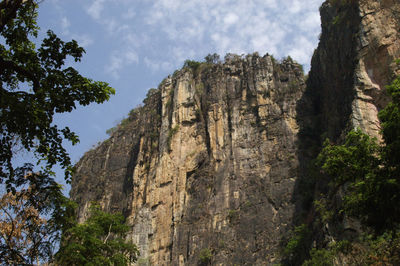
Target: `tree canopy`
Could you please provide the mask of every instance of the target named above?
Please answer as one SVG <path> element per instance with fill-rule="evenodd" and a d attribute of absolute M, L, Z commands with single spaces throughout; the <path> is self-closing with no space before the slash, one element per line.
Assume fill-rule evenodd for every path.
<path fill-rule="evenodd" d="M 43 167 L 41 171 L 50 174 L 53 166 L 58 163 L 65 169 L 65 177 L 67 182 L 71 174 L 71 160 L 62 143 L 64 138 L 74 144 L 79 141 L 78 136 L 67 127 L 59 129 L 53 120 L 55 113 L 71 112 L 77 104 L 85 105 L 105 102 L 115 91 L 107 83 L 94 81 L 79 74 L 78 70 L 65 66 L 68 57 L 76 62 L 80 61 L 85 51 L 76 41 L 65 42 L 58 38 L 53 31 L 49 31 L 38 49 L 33 40 L 38 37 L 37 14 L 38 3 L 33 0 L 3 0 L 0 4 L 0 33 L 3 39 L 0 43 L 0 147 L 0 181 L 7 183 L 7 190 L 12 190 L 16 167 L 13 161 L 16 149 L 21 149 L 31 152 L 36 156 Z"/>
<path fill-rule="evenodd" d="M 28 164 L 16 170 L 15 187 L 19 190 L 15 193 L 9 192 L 4 194 L 0 199 L 0 264 L 15 265 L 30 265 L 34 264 L 38 261 L 51 261 L 56 250 L 57 244 L 60 240 L 62 231 L 70 227 L 75 223 L 74 214 L 75 204 L 67 199 L 62 193 L 59 185 L 51 177 L 37 173 L 32 172 L 32 165 Z"/>
<path fill-rule="evenodd" d="M 309 254 L 310 258 L 302 265 L 332 265 L 335 256 L 346 256 L 348 263 L 356 265 L 400 265 L 400 209 L 399 205 L 400 197 L 400 79 L 399 76 L 386 89 L 393 100 L 383 109 L 379 113 L 383 143 L 378 143 L 376 139 L 370 137 L 359 129 L 350 131 L 342 145 L 334 145 L 327 140 L 317 159 L 317 164 L 321 171 L 320 178 L 329 180 L 329 187 L 326 195 L 321 195 L 314 205 L 320 216 L 317 220 L 324 224 L 328 223 L 339 229 L 344 217 L 351 217 L 361 222 L 362 230 L 357 240 L 340 235 L 341 241 L 329 243 L 327 247 L 320 249 L 313 248 Z"/>
<path fill-rule="evenodd" d="M 392 100 L 385 108 L 380 111 L 379 116 L 381 123 L 381 129 L 384 145 L 378 145 L 376 139 L 372 139 L 366 134 L 359 130 L 351 131 L 347 136 L 344 145 L 332 145 L 327 141 L 318 158 L 319 163 L 324 173 L 329 175 L 332 184 L 336 187 L 346 186 L 347 193 L 343 199 L 343 210 L 349 215 L 359 218 L 366 225 L 372 227 L 379 232 L 395 228 L 395 226 L 400 224 L 400 209 L 397 204 L 400 198 L 400 88 L 400 77 L 398 77 L 386 88 L 392 99 Z"/>
<path fill-rule="evenodd" d="M 61 238 L 61 234 L 76 225 L 74 218 L 74 204 L 63 195 L 61 187 L 55 182 L 53 168 L 58 163 L 65 171 L 65 180 L 69 181 L 73 169 L 69 155 L 63 145 L 64 139 L 75 145 L 79 141 L 78 136 L 67 127 L 59 128 L 54 120 L 54 114 L 70 112 L 78 105 L 87 105 L 91 103 L 101 103 L 109 99 L 116 91 L 106 83 L 92 80 L 83 76 L 75 69 L 68 65 L 68 60 L 79 62 L 86 51 L 75 41 L 64 42 L 53 32 L 49 30 L 39 46 L 36 46 L 38 35 L 37 15 L 38 1 L 32 0 L 2 0 L 0 4 L 0 145 L 0 185 L 8 191 L 0 198 L 0 263 L 17 265 L 31 265 L 38 261 L 52 261 L 55 250 Z M 17 163 L 18 151 L 26 151 L 33 155 L 33 160 Z"/>
<path fill-rule="evenodd" d="M 126 235 L 129 230 L 128 226 L 124 224 L 124 217 L 120 214 L 111 214 L 103 212 L 98 204 L 92 203 L 90 210 L 89 218 L 83 223 L 74 225 L 64 232 L 60 249 L 56 255 L 56 261 L 61 265 L 127 265 L 136 261 L 139 251 L 135 245 L 125 240 Z"/>

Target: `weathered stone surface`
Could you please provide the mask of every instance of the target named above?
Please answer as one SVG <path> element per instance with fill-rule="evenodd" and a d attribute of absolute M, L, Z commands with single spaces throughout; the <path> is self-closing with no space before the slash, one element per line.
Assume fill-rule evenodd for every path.
<path fill-rule="evenodd" d="M 320 9 L 321 14 L 322 30 L 318 47 L 314 52 L 306 90 L 298 104 L 298 122 L 300 127 L 299 136 L 300 172 L 299 177 L 296 181 L 296 215 L 302 215 L 306 217 L 305 222 L 312 225 L 316 214 L 315 210 L 310 206 L 308 213 L 302 213 L 302 207 L 310 199 L 310 195 L 301 191 L 308 181 L 310 175 L 308 165 L 312 158 L 316 157 L 321 147 L 321 143 L 328 137 L 333 143 L 341 143 L 349 130 L 358 128 L 379 140 L 380 123 L 378 117 L 378 113 L 390 100 L 386 93 L 385 85 L 390 84 L 394 77 L 400 74 L 400 66 L 396 61 L 400 56 L 400 2 L 396 0 L 384 0 L 380 1 L 364 0 L 351 0 L 341 1 L 332 0 L 324 2 Z M 344 236 L 356 236 L 361 230 L 358 222 L 343 215 L 342 220 L 333 225 L 324 224 L 322 230 L 319 226 L 313 238 L 316 247 L 325 247 L 327 243 L 343 239 Z M 327 180 L 317 180 L 315 187 L 314 195 L 320 195 L 327 191 Z M 340 189 L 334 197 L 339 202 L 346 191 Z M 345 265 L 346 258 L 336 265 Z"/>
<path fill-rule="evenodd" d="M 305 85 L 302 71 L 299 65 L 288 59 L 278 64 L 269 56 L 250 55 L 243 58 L 235 58 L 224 64 L 209 65 L 203 64 L 198 70 L 184 69 L 165 79 L 155 93 L 146 100 L 146 105 L 136 111 L 137 115 L 123 128 L 114 133 L 111 138 L 96 149 L 87 153 L 78 164 L 71 195 L 80 204 L 79 217 L 84 220 L 88 201 L 99 200 L 106 210 L 116 210 L 123 211 L 132 227 L 131 237 L 141 250 L 140 263 L 155 265 L 193 265 L 199 262 L 199 252 L 206 248 L 212 251 L 214 264 L 224 263 L 261 265 L 276 259 L 279 242 L 291 223 L 293 212 L 292 196 L 299 163 L 296 152 L 297 133 L 299 129 L 296 120 L 296 103 L 302 95 Z"/>
<path fill-rule="evenodd" d="M 379 128 L 377 113 L 387 102 L 384 86 L 400 71 L 394 60 L 400 57 L 399 18 L 400 8 L 397 0 L 330 1 L 324 2 L 321 8 L 322 32 L 319 45 L 313 56 L 311 70 L 306 85 L 299 65 L 289 60 L 278 63 L 270 56 L 249 55 L 245 57 L 231 56 L 223 64 L 201 65 L 196 69 L 183 69 L 165 79 L 156 90 L 151 90 L 142 107 L 135 109 L 127 120 L 109 139 L 96 148 L 86 153 L 77 165 L 77 172 L 73 179 L 71 197 L 79 203 L 79 220 L 84 221 L 90 201 L 99 201 L 105 210 L 123 212 L 132 228 L 130 238 L 139 246 L 141 253 L 138 265 L 197 265 L 201 249 L 209 249 L 212 253 L 212 265 L 267 265 L 278 262 L 280 242 L 300 217 L 313 220 L 313 212 L 307 212 L 309 196 L 302 194 L 308 175 L 308 164 L 318 151 L 325 136 L 338 142 L 349 129 L 358 127 L 374 136 L 378 136 Z"/>
<path fill-rule="evenodd" d="M 360 0 L 358 1 L 326 1 L 321 7 L 322 32 L 319 45 L 312 59 L 312 68 L 310 72 L 308 85 L 310 93 L 314 97 L 312 101 L 315 113 L 320 115 L 316 125 L 320 134 L 335 140 L 350 128 L 359 128 L 371 135 L 379 138 L 379 121 L 377 117 L 377 112 L 386 105 L 389 99 L 386 95 L 385 85 L 390 84 L 394 77 L 400 74 L 399 67 L 394 60 L 400 58 L 400 5 L 398 1 L 394 0 L 373 1 L 369 0 Z"/>

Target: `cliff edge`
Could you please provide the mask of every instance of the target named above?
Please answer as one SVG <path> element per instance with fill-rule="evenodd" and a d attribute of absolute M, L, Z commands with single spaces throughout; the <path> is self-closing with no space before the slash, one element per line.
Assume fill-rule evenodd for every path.
<path fill-rule="evenodd" d="M 186 66 L 161 82 L 158 88 L 150 90 L 143 106 L 134 109 L 111 136 L 98 147 L 86 153 L 76 166 L 77 171 L 72 181 L 71 197 L 79 204 L 78 215 L 81 222 L 85 219 L 90 201 L 98 201 L 105 210 L 122 212 L 132 228 L 130 237 L 140 248 L 139 265 L 201 265 L 204 254 L 212 254 L 208 261 L 215 265 L 265 265 L 279 262 L 282 242 L 294 225 L 305 217 L 311 219 L 303 184 L 308 182 L 308 166 L 320 149 L 322 140 L 327 137 L 336 142 L 340 142 L 347 130 L 358 127 L 369 134 L 379 138 L 379 121 L 376 114 L 389 100 L 385 93 L 385 87 L 400 71 L 394 60 L 400 57 L 400 5 L 397 0 L 367 1 L 340 1 L 328 0 L 320 7 L 322 30 L 319 45 L 314 54 L 308 79 L 304 77 L 301 66 L 289 58 L 278 62 L 268 54 L 262 57 L 256 54 L 244 56 L 228 55 L 223 63 L 198 63 Z"/>

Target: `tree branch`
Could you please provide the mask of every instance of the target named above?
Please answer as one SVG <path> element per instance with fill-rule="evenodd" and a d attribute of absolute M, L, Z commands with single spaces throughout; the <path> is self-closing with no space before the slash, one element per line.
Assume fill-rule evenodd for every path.
<path fill-rule="evenodd" d="M 3 16 L 3 12 L 0 13 L 0 31 L 3 31 L 4 27 L 12 20 L 16 18 L 17 12 L 18 9 L 21 8 L 22 4 L 28 0 L 3 0 L 0 4 L 0 10 L 5 12 Z"/>
<path fill-rule="evenodd" d="M 0 58 L 1 71 L 3 72 L 4 69 L 8 68 L 13 70 L 19 74 L 20 74 L 26 77 L 33 82 L 33 90 L 36 91 L 40 86 L 39 82 L 35 75 L 31 72 L 22 67 L 11 61 L 5 60 L 1 57 Z"/>
<path fill-rule="evenodd" d="M 108 231 L 108 234 L 105 239 L 103 243 L 105 244 L 109 237 L 111 233 L 111 229 L 112 225 L 111 223 Z"/>

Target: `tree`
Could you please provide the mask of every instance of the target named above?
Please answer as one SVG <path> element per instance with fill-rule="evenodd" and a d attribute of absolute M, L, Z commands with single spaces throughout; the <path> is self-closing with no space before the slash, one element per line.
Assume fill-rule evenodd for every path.
<path fill-rule="evenodd" d="M 31 265 L 39 261 L 51 261 L 56 247 L 61 239 L 61 231 L 66 228 L 70 227 L 73 223 L 74 204 L 63 195 L 58 184 L 50 177 L 32 172 L 33 165 L 28 164 L 17 169 L 16 174 L 15 184 L 18 191 L 15 193 L 9 192 L 3 195 L 0 199 L 0 264 L 15 265 Z"/>
<path fill-rule="evenodd" d="M 383 157 L 388 167 L 390 166 L 390 174 L 395 178 L 400 179 L 400 75 L 387 87 L 387 92 L 391 95 L 392 101 L 379 113 L 379 117 L 381 121 L 382 135 L 385 142 L 385 148 L 384 152 Z"/>
<path fill-rule="evenodd" d="M 331 193 L 336 193 L 337 189 L 342 187 L 346 187 L 346 194 L 343 199 L 342 211 L 345 211 L 349 215 L 359 218 L 364 224 L 374 228 L 378 232 L 383 232 L 387 230 L 393 230 L 400 222 L 400 209 L 398 205 L 400 197 L 400 87 L 400 77 L 397 77 L 389 87 L 388 85 L 388 91 L 392 97 L 392 101 L 378 114 L 381 120 L 382 134 L 384 141 L 384 145 L 378 145 L 375 139 L 371 139 L 368 135 L 359 130 L 349 132 L 343 145 L 332 145 L 327 141 L 318 157 L 319 165 L 324 173 L 328 175 L 334 188 Z"/>
<path fill-rule="evenodd" d="M 217 53 L 213 53 L 215 54 L 209 54 L 204 58 L 206 63 L 213 64 L 217 64 L 221 62 L 220 57 Z"/>
<path fill-rule="evenodd" d="M 64 67 L 67 58 L 70 57 L 76 62 L 80 61 L 85 50 L 74 41 L 66 42 L 61 40 L 51 31 L 47 31 L 47 36 L 43 41 L 40 48 L 36 49 L 33 39 L 37 38 L 38 28 L 36 21 L 38 3 L 33 0 L 3 0 L 0 4 L 0 33 L 4 41 L 0 45 L 0 147 L 0 183 L 5 181 L 8 191 L 12 190 L 17 167 L 13 166 L 16 147 L 31 152 L 36 156 L 43 167 L 42 174 L 50 175 L 52 167 L 58 163 L 65 169 L 65 177 L 68 182 L 72 170 L 70 158 L 62 144 L 63 138 L 75 144 L 80 140 L 68 127 L 60 129 L 53 122 L 54 113 L 70 112 L 76 108 L 76 104 L 87 105 L 93 102 L 101 103 L 109 99 L 110 95 L 115 93 L 114 89 L 109 87 L 107 83 L 94 81 L 80 75 L 78 71 L 72 67 Z"/>
<path fill-rule="evenodd" d="M 63 196 L 61 188 L 54 180 L 53 166 L 59 163 L 65 171 L 65 178 L 68 183 L 72 172 L 71 160 L 63 145 L 63 140 L 67 140 L 75 144 L 79 141 L 78 136 L 67 127 L 59 129 L 52 119 L 56 113 L 70 112 L 75 109 L 77 104 L 86 105 L 94 102 L 101 103 L 107 100 L 115 91 L 107 83 L 94 81 L 81 75 L 72 67 L 65 66 L 67 58 L 79 63 L 85 51 L 76 41 L 64 42 L 50 30 L 38 49 L 33 42 L 38 35 L 37 16 L 38 0 L 2 0 L 0 5 L 0 156 L 0 184 L 5 183 L 7 191 L 0 200 L 0 262 L 7 264 L 33 264 L 33 260 L 51 260 L 56 247 L 61 237 L 61 232 L 71 227 L 73 204 Z M 29 151 L 34 157 L 31 162 L 15 165 L 17 150 Z M 35 170 L 33 162 L 41 167 L 39 171 Z"/>
<path fill-rule="evenodd" d="M 125 240 L 129 227 L 124 224 L 124 217 L 120 214 L 109 214 L 102 211 L 99 205 L 94 203 L 90 207 L 90 216 L 84 223 L 75 225 L 64 232 L 63 238 L 60 249 L 56 255 L 57 262 L 61 265 L 127 265 L 136 261 L 139 254 L 137 246 Z"/>

